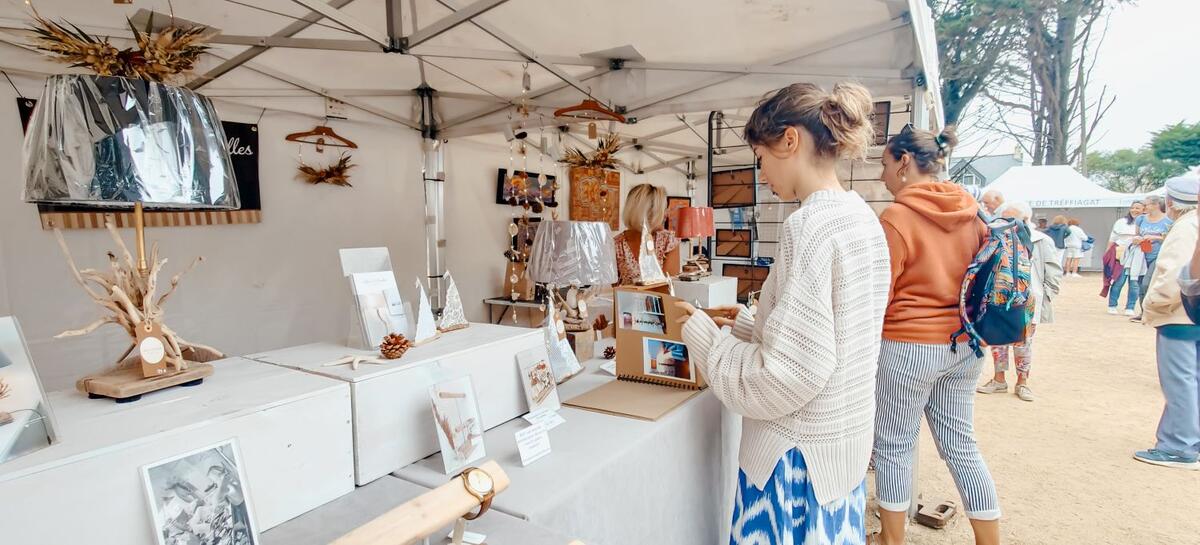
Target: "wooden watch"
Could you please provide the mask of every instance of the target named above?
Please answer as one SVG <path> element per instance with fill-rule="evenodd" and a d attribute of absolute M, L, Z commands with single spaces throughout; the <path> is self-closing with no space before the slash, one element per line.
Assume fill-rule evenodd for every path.
<path fill-rule="evenodd" d="M 464 470 L 459 476 L 462 480 L 464 487 L 469 493 L 480 501 L 480 510 L 476 513 L 468 513 L 462 517 L 467 520 L 474 520 L 480 517 L 489 510 L 492 501 L 495 493 L 493 478 L 484 470 L 475 467 L 471 467 Z"/>

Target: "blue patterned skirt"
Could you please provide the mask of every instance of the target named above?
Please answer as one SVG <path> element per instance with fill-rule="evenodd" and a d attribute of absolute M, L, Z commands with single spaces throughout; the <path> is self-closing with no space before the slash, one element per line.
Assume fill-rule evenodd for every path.
<path fill-rule="evenodd" d="M 744 472 L 739 471 L 738 488 L 734 506 L 731 545 L 864 545 L 866 540 L 865 531 L 866 491 L 865 480 L 845 498 L 821 506 L 817 501 L 804 458 L 799 449 L 792 449 L 777 464 L 765 487 L 761 490 L 749 483 Z"/>

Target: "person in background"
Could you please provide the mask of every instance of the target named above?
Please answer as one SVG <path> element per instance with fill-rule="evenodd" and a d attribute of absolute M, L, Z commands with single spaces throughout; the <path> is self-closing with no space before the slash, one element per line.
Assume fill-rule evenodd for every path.
<path fill-rule="evenodd" d="M 1028 237 L 1027 243 L 1031 251 L 1030 299 L 1034 305 L 1032 324 L 1026 342 L 1009 346 L 991 347 L 995 374 L 989 382 L 977 388 L 977 392 L 985 394 L 1006 393 L 1008 389 L 1006 378 L 1010 350 L 1013 354 L 1017 380 L 1014 391 L 1018 398 L 1031 403 L 1035 399 L 1027 382 L 1033 360 L 1032 340 L 1038 325 L 1053 322 L 1052 299 L 1058 294 L 1063 271 L 1061 264 L 1055 259 L 1056 251 L 1050 238 L 1042 232 L 1028 228 L 1032 212 L 1028 204 L 1023 202 L 1010 202 L 1002 206 L 999 212 L 1002 217 L 1017 219 L 1022 222 L 1022 238 Z"/>
<path fill-rule="evenodd" d="M 756 315 L 742 309 L 717 321 L 683 301 L 676 304 L 687 316 L 682 333 L 691 360 L 710 385 L 709 389 L 727 408 L 743 416 L 738 479 L 731 544 L 762 545 L 831 544 L 860 545 L 866 541 L 866 474 L 871 452 L 874 378 L 890 277 L 886 241 L 873 211 L 858 194 L 846 191 L 838 178 L 838 160 L 863 158 L 874 139 L 871 118 L 874 104 L 867 90 L 856 84 L 838 84 L 828 93 L 811 84 L 793 84 L 760 103 L 746 123 L 745 136 L 760 166 L 760 175 L 778 198 L 802 203 L 780 226 L 779 251 L 764 286 Z M 719 325 L 733 325 L 732 334 L 724 333 Z"/>
<path fill-rule="evenodd" d="M 980 199 L 987 213 L 992 216 L 996 216 L 1000 207 L 1003 205 L 1004 201 L 1003 194 L 996 190 L 989 190 L 984 192 L 982 198 Z"/>
<path fill-rule="evenodd" d="M 667 193 L 664 188 L 648 184 L 640 184 L 631 188 L 627 196 L 622 217 L 626 230 L 614 237 L 619 285 L 634 285 L 641 281 L 640 252 L 645 250 L 642 246 L 642 228 L 651 229 L 655 252 L 659 265 L 667 276 L 678 274 L 680 268 L 679 241 L 674 232 L 663 228 L 667 203 Z"/>
<path fill-rule="evenodd" d="M 1046 232 L 1048 228 L 1048 221 L 1046 217 L 1041 217 L 1037 219 L 1037 230 L 1044 232 Z"/>
<path fill-rule="evenodd" d="M 1088 237 L 1087 233 L 1079 226 L 1080 222 L 1077 218 L 1070 218 L 1068 221 L 1067 233 L 1064 241 L 1065 249 L 1065 260 L 1064 268 L 1066 272 L 1065 276 L 1077 278 L 1082 277 L 1078 273 L 1079 266 L 1083 251 L 1083 245 Z"/>
<path fill-rule="evenodd" d="M 1134 459 L 1150 464 L 1200 471 L 1200 331 L 1200 327 L 1190 319 L 1183 304 L 1180 277 L 1190 266 L 1189 259 L 1195 254 L 1200 226 L 1196 216 L 1197 194 L 1200 189 L 1200 180 L 1193 175 L 1171 178 L 1166 182 L 1169 214 L 1176 221 L 1160 245 L 1155 269 L 1143 303 L 1144 323 L 1157 329 L 1156 353 L 1160 385 L 1165 399 L 1165 406 L 1157 428 L 1155 447 L 1134 453 Z"/>
<path fill-rule="evenodd" d="M 1135 221 L 1137 232 L 1132 242 L 1139 245 L 1144 255 L 1146 266 L 1145 271 L 1139 286 L 1139 302 L 1143 301 L 1148 290 L 1149 284 L 1154 273 L 1158 254 L 1165 234 L 1170 230 L 1173 221 L 1166 213 L 1166 208 L 1163 198 L 1158 196 L 1149 196 L 1144 201 L 1144 214 Z M 1140 314 L 1133 317 L 1130 321 L 1139 322 L 1143 319 Z"/>
<path fill-rule="evenodd" d="M 999 544 L 1000 507 L 993 479 L 976 444 L 973 427 L 974 390 L 984 362 L 966 343 L 959 343 L 953 352 L 948 342 L 960 327 L 959 297 L 964 274 L 989 234 L 979 217 L 980 207 L 959 185 L 941 182 L 947 156 L 957 141 L 952 129 L 939 134 L 907 127 L 884 146 L 882 181 L 896 199 L 880 216 L 891 257 L 892 290 L 884 322 L 876 390 L 875 451 L 876 485 L 882 531 L 877 542 L 887 545 L 899 545 L 905 542 L 907 510 L 912 500 L 914 456 L 922 415 L 927 419 L 936 444 L 953 477 L 979 545 Z"/>
<path fill-rule="evenodd" d="M 1137 233 L 1135 222 L 1142 214 L 1145 206 L 1140 202 L 1133 202 L 1125 216 L 1116 220 L 1110 233 L 1109 246 L 1106 256 L 1106 272 L 1112 271 L 1105 281 L 1112 283 L 1108 290 L 1108 314 L 1118 314 L 1118 302 L 1123 288 L 1127 283 L 1129 287 L 1126 298 L 1126 315 L 1133 316 L 1138 298 L 1138 284 L 1139 276 L 1131 276 L 1129 272 L 1137 272 L 1141 270 L 1132 271 L 1124 265 L 1124 260 Z"/>
<path fill-rule="evenodd" d="M 1052 239 L 1056 249 L 1056 258 L 1065 266 L 1064 256 L 1066 251 L 1066 240 L 1068 233 L 1068 221 L 1066 217 L 1062 215 L 1057 215 L 1052 219 L 1051 224 L 1044 232 Z"/>

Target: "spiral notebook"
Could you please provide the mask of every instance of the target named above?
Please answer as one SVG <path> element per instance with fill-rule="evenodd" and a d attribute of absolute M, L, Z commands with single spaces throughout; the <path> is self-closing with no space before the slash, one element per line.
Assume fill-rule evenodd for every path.
<path fill-rule="evenodd" d="M 692 361 L 682 338 L 682 325 L 677 323 L 684 313 L 674 305 L 679 299 L 669 294 L 669 286 L 664 284 L 659 286 L 615 288 L 614 293 L 614 314 L 616 345 L 616 380 L 569 400 L 565 404 L 584 409 L 647 420 L 657 420 L 696 395 L 707 385 Z"/>

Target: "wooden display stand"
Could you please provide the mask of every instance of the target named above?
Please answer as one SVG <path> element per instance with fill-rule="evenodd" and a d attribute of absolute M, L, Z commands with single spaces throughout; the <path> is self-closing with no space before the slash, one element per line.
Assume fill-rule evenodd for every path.
<path fill-rule="evenodd" d="M 479 506 L 479 500 L 466 491 L 460 479 L 456 477 L 445 484 L 380 516 L 334 541 L 332 545 L 390 545 L 411 543 L 429 536 L 449 524 L 461 519 L 463 515 L 476 510 Z M 509 477 L 495 461 L 487 461 L 479 467 L 492 477 L 497 496 L 511 485 Z M 461 525 L 454 532 L 461 538 Z"/>
<path fill-rule="evenodd" d="M 213 374 L 214 368 L 211 364 L 191 362 L 186 370 L 170 374 L 148 378 L 143 377 L 140 367 L 132 366 L 124 367 L 100 374 L 86 376 L 77 381 L 76 388 L 80 393 L 86 393 L 91 399 L 112 398 L 118 403 L 126 403 L 139 400 L 144 394 L 176 386 L 188 387 L 200 385 L 205 378 Z"/>

